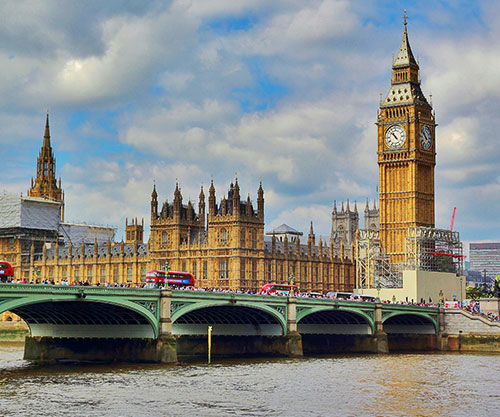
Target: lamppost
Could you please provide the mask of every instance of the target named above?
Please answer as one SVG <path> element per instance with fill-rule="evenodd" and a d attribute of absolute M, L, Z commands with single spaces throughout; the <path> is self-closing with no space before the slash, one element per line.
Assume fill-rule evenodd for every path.
<path fill-rule="evenodd" d="M 35 283 L 39 283 L 37 281 L 39 280 L 40 274 L 40 270 L 36 265 L 33 269 L 33 276 Z"/>
<path fill-rule="evenodd" d="M 487 271 L 485 268 L 483 271 L 483 290 L 486 294 L 488 292 L 487 275 Z"/>
<path fill-rule="evenodd" d="M 443 306 L 444 302 L 444 294 L 442 290 L 443 289 L 440 289 L 439 294 L 439 303 L 441 307 Z"/>
<path fill-rule="evenodd" d="M 164 267 L 165 272 L 165 276 L 163 286 L 166 289 L 170 288 L 169 287 L 168 282 L 168 276 L 170 269 L 169 263 L 170 262 L 166 261 Z"/>

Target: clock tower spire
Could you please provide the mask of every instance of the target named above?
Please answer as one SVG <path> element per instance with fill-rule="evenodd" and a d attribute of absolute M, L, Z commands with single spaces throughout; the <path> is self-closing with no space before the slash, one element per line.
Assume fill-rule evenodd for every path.
<path fill-rule="evenodd" d="M 397 55 L 392 64 L 391 86 L 385 98 L 381 101 L 377 119 L 378 145 L 380 220 L 380 242 L 393 263 L 404 262 L 405 242 L 409 227 L 419 226 L 434 227 L 434 168 L 436 159 L 435 142 L 435 120 L 432 108 L 425 97 L 420 87 L 419 66 L 413 55 L 408 38 L 406 9 L 405 9 L 403 38 Z"/>

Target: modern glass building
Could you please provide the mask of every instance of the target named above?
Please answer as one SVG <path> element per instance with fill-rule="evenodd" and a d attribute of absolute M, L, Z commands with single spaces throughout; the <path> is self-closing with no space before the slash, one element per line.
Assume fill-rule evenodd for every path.
<path fill-rule="evenodd" d="M 490 277 L 496 277 L 500 272 L 500 243 L 470 243 L 469 249 L 470 251 L 470 270 L 478 271 Z"/>

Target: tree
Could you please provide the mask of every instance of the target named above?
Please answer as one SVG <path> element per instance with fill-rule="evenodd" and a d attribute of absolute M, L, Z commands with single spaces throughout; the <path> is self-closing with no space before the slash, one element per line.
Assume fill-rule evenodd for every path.
<path fill-rule="evenodd" d="M 482 288 L 481 287 L 467 286 L 466 289 L 466 297 L 467 299 L 478 300 L 479 298 L 483 298 L 488 296 L 489 294 Z"/>
<path fill-rule="evenodd" d="M 494 282 L 492 293 L 494 298 L 500 298 L 500 274 L 498 274 Z"/>

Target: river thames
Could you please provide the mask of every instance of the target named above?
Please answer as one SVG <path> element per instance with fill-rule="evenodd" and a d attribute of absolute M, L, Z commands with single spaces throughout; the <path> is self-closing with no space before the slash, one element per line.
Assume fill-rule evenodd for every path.
<path fill-rule="evenodd" d="M 200 364 L 174 365 L 65 365 L 39 366 L 22 360 L 23 344 L 1 343 L 0 348 L 0 416 L 500 416 L 500 356 L 484 354 L 420 354 L 352 355 L 297 359 L 217 360 L 212 365 Z"/>

